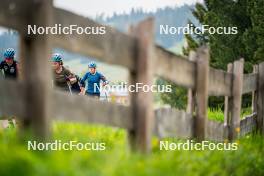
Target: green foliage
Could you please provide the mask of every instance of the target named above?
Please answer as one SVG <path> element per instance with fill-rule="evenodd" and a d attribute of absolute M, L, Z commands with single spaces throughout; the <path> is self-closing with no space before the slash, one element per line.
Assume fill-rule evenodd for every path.
<path fill-rule="evenodd" d="M 264 17 L 264 1 L 254 0 L 239 0 L 235 1 L 231 0 L 224 0 L 220 1 L 214 0 L 205 0 L 203 4 L 197 3 L 193 11 L 194 17 L 198 20 L 201 25 L 208 25 L 214 27 L 237 27 L 238 31 L 238 34 L 232 35 L 209 34 L 209 33 L 202 34 L 186 35 L 186 39 L 188 47 L 183 48 L 183 54 L 188 55 L 191 50 L 195 50 L 200 46 L 207 43 L 210 47 L 210 65 L 215 68 L 226 70 L 228 64 L 240 58 L 245 58 L 245 72 L 248 73 L 252 72 L 252 66 L 263 61 L 264 61 L 264 25 L 263 21 Z M 215 108 L 219 106 L 223 106 L 222 98 L 214 97 L 209 99 L 209 107 Z M 243 99 L 242 107 L 246 107 L 250 104 L 251 96 L 247 94 Z M 192 24 L 190 19 L 190 24 Z"/>
<path fill-rule="evenodd" d="M 156 85 L 163 85 L 163 86 L 167 85 L 171 85 L 172 91 L 173 92 L 165 92 L 160 94 L 161 99 L 164 104 L 168 104 L 172 107 L 179 109 L 186 109 L 187 101 L 187 90 L 183 88 L 176 86 L 173 82 L 164 80 L 160 78 L 161 79 L 157 79 L 156 83 L 158 84 Z"/>
<path fill-rule="evenodd" d="M 242 57 L 245 59 L 245 72 L 252 72 L 252 65 L 263 61 L 264 49 L 264 44 L 263 40 L 264 28 L 263 20 L 264 16 L 264 2 L 257 0 L 239 0 L 235 1 L 231 0 L 224 0 L 220 1 L 214 0 L 205 0 L 204 5 L 197 3 L 193 10 L 193 14 L 200 24 L 216 27 L 238 27 L 238 34 L 234 35 L 229 35 L 211 34 L 207 33 L 200 35 L 186 36 L 188 47 L 184 49 L 186 56 L 188 51 L 196 49 L 199 46 L 205 43 L 209 44 L 210 48 L 211 62 L 211 66 L 225 70 L 228 63 L 232 62 Z"/>
<path fill-rule="evenodd" d="M 153 176 L 168 175 L 185 175 L 189 176 L 198 175 L 235 175 L 233 176 L 249 175 L 260 176 L 264 174 L 264 149 L 263 151 L 264 143 L 263 137 L 257 136 L 249 136 L 239 140 L 239 146 L 237 151 L 161 151 L 159 149 L 159 142 L 155 137 L 153 140 L 153 153 L 149 155 L 143 155 L 138 153 L 128 152 L 125 130 L 100 126 L 85 125 L 74 123 L 68 123 L 56 122 L 53 127 L 54 139 L 65 141 L 76 140 L 80 142 L 95 141 L 102 141 L 106 142 L 108 147 L 106 151 L 49 151 L 45 152 L 41 151 L 28 151 L 26 142 L 18 142 L 16 135 L 16 129 L 8 129 L 0 131 L 0 175 L 7 176 L 11 175 L 30 176 L 36 175 L 41 176 L 52 175 L 75 176 L 84 176 L 88 175 L 95 176 L 105 175 L 112 176 L 149 175 Z M 165 139 L 173 142 L 177 142 L 180 140 L 174 139 Z"/>
<path fill-rule="evenodd" d="M 208 119 L 218 121 L 220 122 L 224 122 L 224 112 L 222 108 L 218 107 L 219 108 L 208 108 L 207 113 Z M 251 107 L 247 107 L 249 108 L 243 108 L 241 111 L 241 116 L 240 114 L 241 119 L 242 119 L 247 116 L 251 114 L 252 114 L 252 112 Z"/>

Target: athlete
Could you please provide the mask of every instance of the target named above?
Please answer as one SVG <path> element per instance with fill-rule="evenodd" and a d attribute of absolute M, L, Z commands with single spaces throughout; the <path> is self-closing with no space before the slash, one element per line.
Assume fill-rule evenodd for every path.
<path fill-rule="evenodd" d="M 16 79 L 18 75 L 18 65 L 17 61 L 14 60 L 15 55 L 15 51 L 13 48 L 9 48 L 5 50 L 4 55 L 4 59 L 1 63 L 0 61 L 0 78 L 2 73 L 3 75 L 3 77 L 6 78 L 12 79 Z M 16 122 L 14 118 L 12 117 L 8 117 L 8 120 L 4 120 L 0 122 L 0 123 L 4 128 L 13 127 L 16 125 Z"/>
<path fill-rule="evenodd" d="M 54 82 L 55 86 L 61 89 L 62 90 L 68 91 L 72 94 L 71 85 L 77 82 L 77 80 L 75 76 L 70 70 L 66 69 L 63 65 L 62 57 L 61 54 L 56 53 L 54 54 L 53 54 L 52 58 L 54 74 Z"/>
<path fill-rule="evenodd" d="M 0 72 L 2 72 L 4 76 L 4 78 L 9 78 L 13 79 L 17 78 L 18 74 L 18 65 L 17 61 L 14 60 L 15 54 L 15 50 L 13 48 L 9 48 L 5 50 L 4 55 L 4 62 L 3 60 L 0 64 Z"/>
<path fill-rule="evenodd" d="M 89 68 L 89 72 L 87 72 L 81 80 L 80 82 L 81 84 L 81 93 L 79 93 L 83 95 L 85 94 L 89 96 L 95 97 L 99 98 L 100 96 L 100 81 L 104 82 L 103 83 L 102 85 L 104 86 L 109 83 L 108 82 L 104 76 L 96 70 L 97 66 L 95 62 L 90 62 L 88 66 Z M 86 91 L 85 89 L 85 84 L 86 80 L 88 83 Z"/>

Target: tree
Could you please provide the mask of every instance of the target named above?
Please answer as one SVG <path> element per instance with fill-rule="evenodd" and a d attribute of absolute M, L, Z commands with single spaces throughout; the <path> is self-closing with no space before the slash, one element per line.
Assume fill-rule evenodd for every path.
<path fill-rule="evenodd" d="M 161 100 L 167 104 L 168 104 L 172 107 L 180 109 L 185 109 L 187 104 L 187 90 L 183 88 L 176 86 L 173 82 L 164 80 L 162 79 L 157 79 L 156 83 L 158 84 L 156 85 L 172 85 L 172 91 L 170 92 L 164 92 L 160 94 L 160 96 Z"/>
<path fill-rule="evenodd" d="M 263 39 L 264 29 L 263 19 L 264 15 L 264 8 L 263 1 L 255 0 L 224 0 L 220 1 L 214 0 L 205 0 L 203 4 L 197 3 L 192 12 L 201 25 L 208 25 L 214 27 L 237 27 L 238 33 L 234 35 L 210 34 L 206 33 L 201 35 L 194 34 L 193 36 L 189 35 L 186 36 L 188 47 L 183 48 L 184 54 L 188 54 L 190 50 L 194 50 L 202 44 L 207 43 L 210 47 L 211 63 L 210 61 L 211 66 L 222 69 L 226 69 L 227 64 L 242 57 L 245 59 L 245 72 L 252 72 L 252 65 L 263 61 L 264 51 L 264 43 Z"/>
<path fill-rule="evenodd" d="M 216 0 L 205 0 L 203 4 L 197 3 L 192 11 L 195 18 L 199 21 L 200 25 L 208 25 L 214 27 L 237 27 L 238 33 L 235 35 L 231 35 L 211 34 L 205 33 L 201 35 L 196 34 L 192 35 L 186 35 L 187 47 L 183 48 L 183 54 L 188 55 L 191 50 L 194 50 L 203 44 L 207 43 L 210 47 L 210 65 L 216 68 L 226 70 L 227 64 L 232 62 L 240 58 L 245 58 L 245 72 L 247 73 L 252 72 L 252 66 L 263 61 L 264 61 L 264 21 L 263 23 L 264 15 L 264 1 L 254 0 L 224 0 L 220 1 Z M 209 106 L 216 107 L 223 102 L 223 98 L 209 97 Z M 248 106 L 251 100 L 249 96 L 244 96 L 243 101 L 243 107 Z"/>

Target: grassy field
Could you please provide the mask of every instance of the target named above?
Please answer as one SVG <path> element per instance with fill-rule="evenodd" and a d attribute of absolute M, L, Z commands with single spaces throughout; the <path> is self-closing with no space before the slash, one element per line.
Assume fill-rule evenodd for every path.
<path fill-rule="evenodd" d="M 53 129 L 54 139 L 63 141 L 76 140 L 79 142 L 97 141 L 105 142 L 107 147 L 107 151 L 45 151 L 27 151 L 27 142 L 22 142 L 17 139 L 16 129 L 12 128 L 5 129 L 0 132 L 0 176 L 11 175 L 29 176 L 33 175 L 44 176 L 50 175 L 67 176 L 95 176 L 100 175 L 121 176 L 150 175 L 152 176 L 169 175 L 198 175 L 264 175 L 264 143 L 263 138 L 256 136 L 248 136 L 238 141 L 239 146 L 237 151 L 159 151 L 159 140 L 153 139 L 153 153 L 145 156 L 138 153 L 129 152 L 127 145 L 126 134 L 124 130 L 100 126 L 71 123 L 54 122 Z M 167 140 L 175 141 L 177 139 L 169 139 Z"/>

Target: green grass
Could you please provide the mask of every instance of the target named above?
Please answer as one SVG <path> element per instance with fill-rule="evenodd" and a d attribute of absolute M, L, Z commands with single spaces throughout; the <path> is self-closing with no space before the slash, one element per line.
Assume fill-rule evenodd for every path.
<path fill-rule="evenodd" d="M 144 155 L 137 153 L 129 152 L 127 145 L 126 132 L 123 130 L 101 126 L 56 122 L 53 126 L 54 139 L 65 141 L 74 140 L 81 142 L 94 141 L 105 142 L 107 147 L 107 151 L 50 151 L 46 152 L 40 151 L 28 151 L 26 142 L 22 142 L 17 139 L 16 129 L 12 128 L 0 131 L 0 176 L 12 175 L 29 176 L 33 175 L 42 176 L 52 175 L 65 176 L 99 176 L 103 175 L 112 176 L 141 176 L 149 175 L 153 176 L 168 175 L 225 175 L 264 175 L 264 142 L 262 137 L 258 136 L 253 137 L 249 136 L 239 140 L 239 146 L 237 151 L 159 151 L 159 143 L 157 139 L 153 139 L 153 152 L 148 155 Z M 179 140 L 173 139 L 167 139 L 176 142 Z"/>
<path fill-rule="evenodd" d="M 224 122 L 224 112 L 219 108 L 208 108 L 207 115 L 208 115 L 208 119 L 217 121 L 222 122 Z M 240 114 L 241 119 L 248 115 L 252 114 L 252 112 L 251 107 L 247 107 L 249 108 L 245 108 L 241 110 L 241 116 Z"/>
<path fill-rule="evenodd" d="M 224 115 L 223 111 L 219 108 L 213 109 L 214 108 L 210 108 L 210 110 L 209 108 L 207 112 L 208 118 L 208 119 L 217 121 L 222 122 L 224 122 Z"/>

